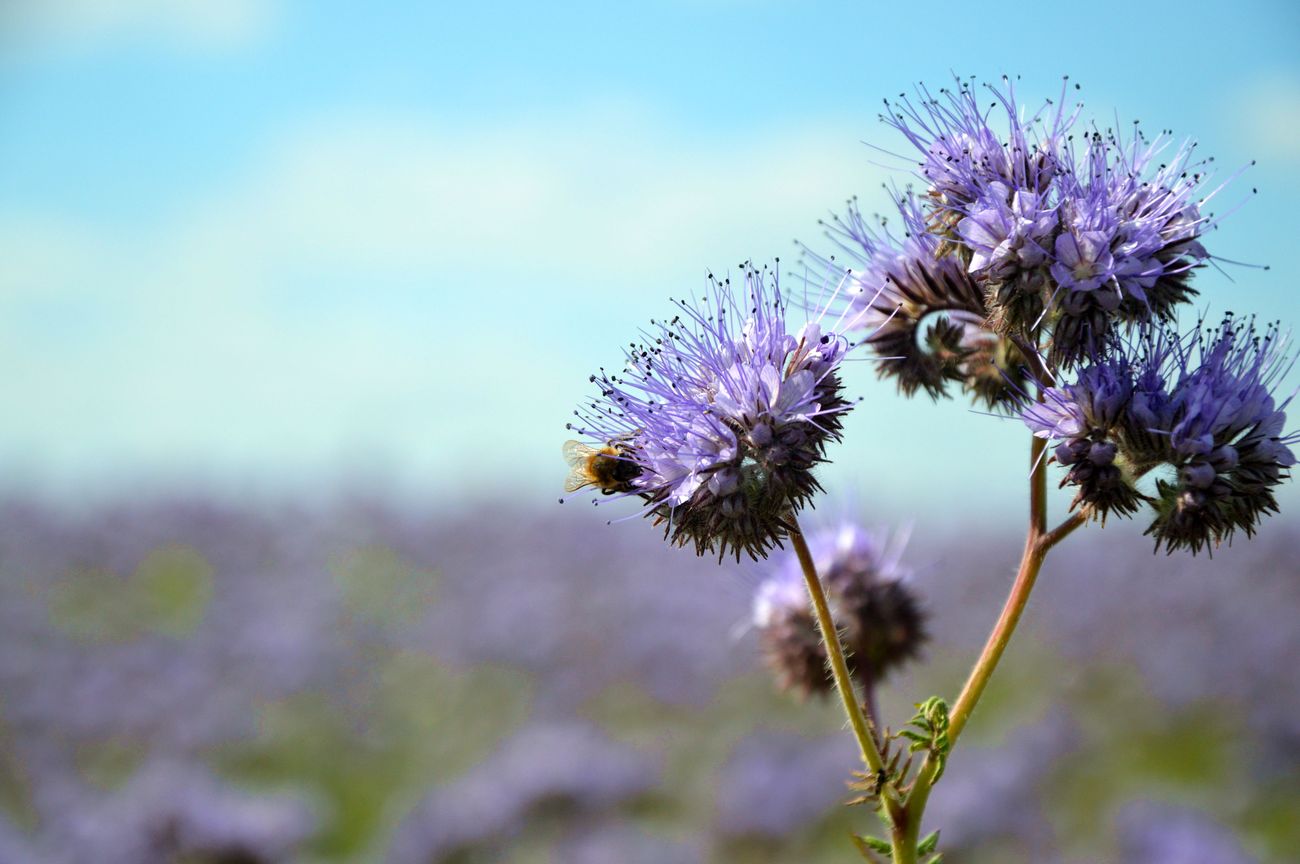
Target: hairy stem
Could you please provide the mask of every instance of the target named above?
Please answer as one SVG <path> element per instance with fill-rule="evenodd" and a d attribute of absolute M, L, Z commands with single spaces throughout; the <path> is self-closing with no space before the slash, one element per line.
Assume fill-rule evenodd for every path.
<path fill-rule="evenodd" d="M 1088 516 L 1083 513 L 1075 513 L 1049 532 L 1047 532 L 1040 538 L 1039 543 L 1044 553 L 1049 550 L 1087 522 Z"/>
<path fill-rule="evenodd" d="M 954 746 L 974 710 L 1001 658 L 1020 619 L 1048 551 L 1088 520 L 1084 514 L 1074 514 L 1051 531 L 1047 531 L 1047 513 L 1045 440 L 1033 437 L 1030 454 L 1030 517 L 1025 546 L 1015 580 L 999 617 L 949 716 L 949 747 Z M 915 864 L 921 820 L 930 792 L 937 777 L 938 766 L 927 759 L 919 770 L 916 781 L 908 795 L 902 819 L 896 820 L 893 838 L 895 864 Z"/>
<path fill-rule="evenodd" d="M 875 681 L 871 679 L 859 668 L 858 677 L 861 690 L 863 710 L 870 729 L 875 730 L 879 727 L 879 715 L 876 696 Z"/>
<path fill-rule="evenodd" d="M 803 572 L 823 642 L 826 648 L 833 677 L 851 726 L 858 742 L 863 760 L 872 772 L 880 771 L 883 767 L 883 759 L 875 741 L 872 729 L 864 714 L 853 685 L 838 632 L 834 624 L 827 599 L 805 540 L 792 515 L 790 519 L 795 528 L 789 534 Z"/>

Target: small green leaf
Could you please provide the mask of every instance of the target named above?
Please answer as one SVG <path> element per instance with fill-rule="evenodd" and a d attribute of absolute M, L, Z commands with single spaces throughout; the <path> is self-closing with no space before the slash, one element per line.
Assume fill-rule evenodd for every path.
<path fill-rule="evenodd" d="M 939 837 L 939 831 L 936 830 L 922 839 L 918 845 L 917 851 L 919 855 L 925 855 L 935 851 Z"/>
<path fill-rule="evenodd" d="M 892 847 L 890 843 L 882 839 L 868 835 L 852 835 L 855 844 L 864 855 L 869 852 L 879 853 L 883 855 L 888 855 L 892 853 Z"/>

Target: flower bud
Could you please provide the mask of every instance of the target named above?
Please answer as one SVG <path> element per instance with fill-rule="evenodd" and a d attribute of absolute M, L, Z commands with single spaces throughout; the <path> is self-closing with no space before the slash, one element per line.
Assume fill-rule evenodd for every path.
<path fill-rule="evenodd" d="M 843 641 L 850 670 L 866 688 L 877 685 L 892 671 L 918 655 L 926 639 L 925 614 L 898 561 L 902 543 L 874 536 L 850 522 L 806 537 L 831 607 L 833 619 Z M 828 692 L 832 684 L 826 669 L 826 652 L 816 627 L 798 557 L 790 554 L 777 561 L 775 571 L 761 584 L 755 598 L 754 620 L 763 652 L 781 687 L 804 694 Z"/>

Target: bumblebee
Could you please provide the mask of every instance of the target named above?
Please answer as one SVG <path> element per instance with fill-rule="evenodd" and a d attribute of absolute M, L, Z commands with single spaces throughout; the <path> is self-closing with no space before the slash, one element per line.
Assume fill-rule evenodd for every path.
<path fill-rule="evenodd" d="M 567 494 L 592 485 L 606 495 L 635 491 L 632 482 L 641 472 L 641 467 L 628 456 L 625 448 L 613 442 L 601 448 L 595 448 L 574 440 L 564 442 L 562 453 L 571 470 L 564 487 Z"/>

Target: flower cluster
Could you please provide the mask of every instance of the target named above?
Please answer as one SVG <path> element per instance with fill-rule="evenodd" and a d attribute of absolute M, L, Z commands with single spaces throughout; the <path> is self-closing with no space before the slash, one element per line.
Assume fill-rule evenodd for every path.
<path fill-rule="evenodd" d="M 919 154 L 918 176 L 926 185 L 923 196 L 894 195 L 905 231 L 902 239 L 865 229 L 855 207 L 830 227 L 830 236 L 849 256 L 860 292 L 900 319 L 893 329 L 909 338 L 906 345 L 874 339 L 875 350 L 892 361 L 880 365 L 881 374 L 896 375 L 905 394 L 922 386 L 932 395 L 941 395 L 945 378 L 965 381 L 968 390 L 993 405 L 1013 403 L 1017 384 L 999 375 L 1027 362 L 1019 347 L 1034 346 L 1047 337 L 1047 359 L 1053 366 L 1074 366 L 1128 325 L 1171 320 L 1176 306 L 1194 296 L 1190 272 L 1209 258 L 1199 239 L 1212 222 L 1201 210 L 1206 201 L 1207 161 L 1196 160 L 1194 143 L 1167 154 L 1171 140 L 1165 132 L 1148 140 L 1136 126 L 1127 136 L 1112 128 L 1072 135 L 1080 109 L 1065 111 L 1065 94 L 1032 113 L 1018 104 L 1011 82 L 990 90 L 993 106 L 981 105 L 973 86 L 963 82 L 934 96 L 922 87 L 916 100 L 887 101 L 883 120 L 901 133 Z M 936 315 L 944 322 L 923 332 L 915 322 Z M 963 353 L 973 341 L 984 346 L 984 352 Z"/>
<path fill-rule="evenodd" d="M 1076 505 L 1096 514 L 1137 512 L 1142 501 L 1152 504 L 1156 516 L 1147 531 L 1168 551 L 1187 547 L 1194 552 L 1232 537 L 1238 529 L 1251 536 L 1263 515 L 1277 510 L 1274 488 L 1287 476 L 1296 459 L 1291 450 L 1300 436 L 1284 432 L 1286 399 L 1279 403 L 1271 393 L 1291 363 L 1284 337 L 1272 326 L 1260 334 L 1252 321 L 1240 321 L 1228 315 L 1219 326 L 1180 337 L 1163 328 L 1145 327 L 1131 340 L 1115 340 L 1066 386 L 1046 389 L 1043 401 L 1024 410 L 1023 418 L 1037 436 L 1060 441 L 1054 456 L 1070 468 L 1063 483 L 1077 487 Z M 1169 474 L 1157 477 L 1153 496 L 1144 495 L 1134 486 L 1139 477 L 1160 466 L 1169 466 Z"/>
<path fill-rule="evenodd" d="M 825 585 L 835 621 L 844 642 L 851 671 L 868 689 L 883 680 L 888 673 L 918 654 L 925 639 L 925 616 L 916 597 L 906 581 L 907 570 L 899 565 L 905 537 L 884 538 L 871 534 L 852 522 L 844 522 L 839 526 L 807 537 L 818 573 Z M 833 684 L 827 669 L 827 652 L 820 640 L 799 561 L 792 553 L 779 561 L 770 576 L 761 583 L 754 598 L 753 619 L 763 651 L 781 686 L 804 694 L 829 692 Z"/>
<path fill-rule="evenodd" d="M 826 257 L 805 246 L 804 255 L 835 287 L 830 302 L 804 303 L 814 320 L 792 334 L 776 273 L 745 265 L 738 286 L 712 279 L 702 299 L 676 301 L 679 313 L 630 345 L 622 369 L 591 376 L 601 394 L 576 412 L 572 428 L 587 441 L 567 441 L 568 492 L 589 486 L 607 495 L 635 498 L 674 545 L 758 559 L 790 538 L 798 552 L 774 562 L 755 594 L 752 619 L 760 647 L 781 686 L 807 696 L 838 691 L 869 770 L 849 786 L 891 826 L 891 840 L 854 835 L 860 852 L 910 860 L 933 857 L 939 832 L 918 836 L 928 795 L 1012 633 L 1046 553 L 1087 522 L 1148 512 L 1156 550 L 1211 550 L 1242 532 L 1250 537 L 1277 504 L 1277 486 L 1290 476 L 1300 433 L 1284 431 L 1289 400 L 1273 394 L 1292 362 L 1281 332 L 1228 316 L 1219 326 L 1179 333 L 1178 310 L 1197 295 L 1191 276 L 1212 259 L 1201 239 L 1217 220 L 1205 207 L 1217 193 L 1193 142 L 1175 146 L 1169 134 L 1079 124 L 1082 106 L 1067 107 L 1068 79 L 1059 99 L 1027 112 L 1006 78 L 988 103 L 970 83 L 887 102 L 882 120 L 906 139 L 921 187 L 893 187 L 891 217 L 865 220 L 855 199 L 824 228 L 836 251 Z M 874 688 L 922 649 L 927 617 L 898 565 L 902 543 L 872 535 L 849 523 L 804 539 L 794 518 L 820 488 L 813 473 L 843 429 L 840 366 L 849 350 L 865 343 L 904 396 L 946 397 L 956 389 L 1000 414 L 1019 415 L 1033 433 L 1029 533 L 1015 586 L 950 716 L 946 701 L 932 696 L 899 734 L 875 735 Z M 1047 455 L 1066 470 L 1061 486 L 1074 489 L 1073 515 L 1051 528 L 1043 485 Z M 907 754 L 926 754 L 914 773 L 896 743 L 905 738 Z"/>
<path fill-rule="evenodd" d="M 1172 320 L 1176 306 L 1196 295 L 1189 282 L 1192 269 L 1210 257 L 1198 239 L 1208 225 L 1197 198 L 1204 181 L 1203 163 L 1193 162 L 1194 144 L 1182 145 L 1168 162 L 1151 171 L 1150 167 L 1169 143 L 1164 134 L 1147 143 L 1135 129 L 1133 138 L 1125 143 L 1113 132 L 1090 135 L 1083 168 L 1063 175 L 1064 186 L 1059 207 L 1061 229 L 1054 242 L 1054 258 L 1049 271 L 1059 291 L 1060 315 L 1055 328 L 1053 347 L 1064 359 L 1077 360 L 1110 331 L 1110 321 L 1140 322 Z"/>
<path fill-rule="evenodd" d="M 1054 452 L 1055 460 L 1068 469 L 1061 485 L 1075 487 L 1077 491 L 1071 507 L 1082 507 L 1104 520 L 1111 512 L 1127 517 L 1137 512 L 1145 498 L 1133 485 L 1133 473 L 1126 462 L 1116 461 L 1120 454 L 1117 443 L 1126 429 L 1134 387 L 1132 362 L 1122 354 L 1106 358 L 1079 371 L 1077 382 L 1066 387 L 1045 389 L 1042 400 L 1024 409 L 1023 418 L 1037 436 L 1061 440 Z"/>
<path fill-rule="evenodd" d="M 677 545 L 693 544 L 699 555 L 707 551 L 761 556 L 786 533 L 790 514 L 804 506 L 819 487 L 812 468 L 824 461 L 826 444 L 840 437 L 841 415 L 852 407 L 842 396 L 838 368 L 849 343 L 813 320 L 791 335 L 776 272 L 745 265 L 738 292 L 725 280 L 710 279 L 708 294 L 698 302 L 676 301 L 679 313 L 667 322 L 652 322 L 654 329 L 643 342 L 630 344 L 622 372 L 593 375 L 601 396 L 575 412 L 579 422 L 569 426 L 632 466 L 620 473 L 623 494 L 640 496 L 646 503 L 645 512 L 665 525 L 666 535 Z"/>
<path fill-rule="evenodd" d="M 854 200 L 828 227 L 828 235 L 854 265 L 840 293 L 851 320 L 872 333 L 864 340 L 878 356 L 878 375 L 896 378 L 901 391 L 908 396 L 922 390 L 935 399 L 946 395 L 949 384 L 954 382 L 992 406 L 1014 403 L 1024 383 L 1024 359 L 1015 345 L 982 327 L 988 316 L 983 290 L 956 256 L 949 254 L 953 244 L 927 229 L 927 217 L 921 204 L 909 193 L 894 196 L 905 233 L 896 238 L 884 222 L 875 228 L 864 219 Z M 835 260 L 805 249 L 806 254 L 823 266 L 833 269 Z"/>

